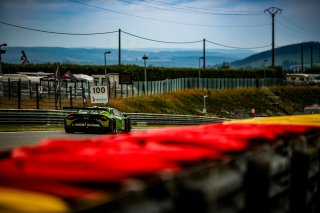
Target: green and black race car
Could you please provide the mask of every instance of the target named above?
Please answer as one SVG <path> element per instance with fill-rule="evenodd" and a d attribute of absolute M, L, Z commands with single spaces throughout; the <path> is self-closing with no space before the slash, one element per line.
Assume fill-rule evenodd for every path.
<path fill-rule="evenodd" d="M 118 131 L 131 132 L 131 125 L 130 118 L 122 114 L 119 110 L 109 107 L 102 107 L 104 108 L 96 107 L 90 107 L 88 108 L 77 108 L 77 113 L 72 113 L 66 116 L 64 120 L 64 126 L 66 134 L 67 133 L 82 132 L 99 132 L 106 133 L 108 132 L 113 133 L 117 133 Z"/>

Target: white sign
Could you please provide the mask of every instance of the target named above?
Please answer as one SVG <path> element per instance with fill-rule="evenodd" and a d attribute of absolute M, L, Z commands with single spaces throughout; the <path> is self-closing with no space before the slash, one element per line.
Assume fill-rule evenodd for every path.
<path fill-rule="evenodd" d="M 43 86 L 38 86 L 38 90 L 39 94 L 43 94 Z"/>
<path fill-rule="evenodd" d="M 92 86 L 90 87 L 91 99 L 91 103 L 108 103 L 108 91 L 107 86 Z"/>

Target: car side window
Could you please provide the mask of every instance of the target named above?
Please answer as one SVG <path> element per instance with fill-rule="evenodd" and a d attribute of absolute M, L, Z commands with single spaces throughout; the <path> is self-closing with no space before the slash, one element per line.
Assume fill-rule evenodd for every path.
<path fill-rule="evenodd" d="M 122 117 L 122 116 L 121 112 L 115 109 L 113 110 L 115 115 L 118 116 Z"/>

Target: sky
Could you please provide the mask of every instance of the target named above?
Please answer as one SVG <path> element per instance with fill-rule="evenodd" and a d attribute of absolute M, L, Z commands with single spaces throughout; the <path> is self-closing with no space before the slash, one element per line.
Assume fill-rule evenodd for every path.
<path fill-rule="evenodd" d="M 40 47 L 72 47 L 103 48 L 107 49 L 118 48 L 119 30 L 121 30 L 121 47 L 125 49 L 147 48 L 169 48 L 192 49 L 203 49 L 203 39 L 207 49 L 231 49 L 236 48 L 251 49 L 259 52 L 270 49 L 272 41 L 272 16 L 268 11 L 275 14 L 275 47 L 303 42 L 320 40 L 320 0 L 314 0 L 170 0 L 0 0 L 0 44 L 7 43 L 8 46 Z"/>

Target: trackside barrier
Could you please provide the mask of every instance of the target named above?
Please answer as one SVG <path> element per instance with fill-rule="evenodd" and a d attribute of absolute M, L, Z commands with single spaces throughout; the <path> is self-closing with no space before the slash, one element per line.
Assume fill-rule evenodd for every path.
<path fill-rule="evenodd" d="M 45 124 L 45 125 L 58 124 L 63 124 L 64 119 L 66 115 L 73 111 L 59 110 L 45 110 L 23 109 L 18 110 L 14 109 L 2 109 L 0 112 L 0 125 L 21 124 L 36 124 L 40 125 Z M 129 116 L 132 124 L 135 125 L 139 124 L 146 125 L 191 125 L 209 123 L 215 123 L 225 121 L 226 119 L 216 117 L 204 116 L 179 115 L 167 114 L 157 114 L 135 113 L 123 113 Z"/>
<path fill-rule="evenodd" d="M 304 115 L 229 122 L 193 126 L 164 128 L 86 139 L 46 139 L 36 146 L 30 147 L 19 147 L 2 153 L 0 160 L 0 208 L 6 212 L 17 212 L 19 207 L 32 206 L 34 212 L 96 212 L 154 212 L 158 213 L 177 212 L 223 213 L 228 212 L 287 212 L 291 213 L 302 212 L 320 212 L 320 115 Z M 13 197 L 18 197 L 20 205 L 15 204 Z"/>
<path fill-rule="evenodd" d="M 13 124 L 14 125 L 35 124 L 42 125 L 59 124 L 63 124 L 64 118 L 68 113 L 71 113 L 71 111 L 47 110 L 22 109 L 18 110 L 14 109 L 3 109 L 1 110 L 0 111 L 0 125 L 9 125 Z"/>

